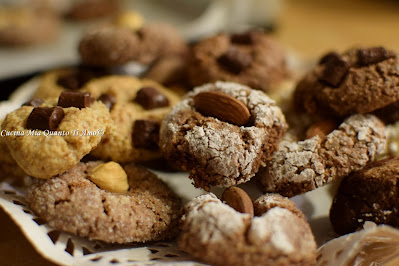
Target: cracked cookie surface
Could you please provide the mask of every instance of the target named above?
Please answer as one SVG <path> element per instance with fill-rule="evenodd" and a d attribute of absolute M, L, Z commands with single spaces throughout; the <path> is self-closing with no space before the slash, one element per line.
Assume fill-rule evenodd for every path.
<path fill-rule="evenodd" d="M 261 216 L 251 218 L 249 214 L 240 213 L 224 203 L 211 193 L 200 196 L 192 200 L 185 206 L 183 215 L 180 224 L 181 233 L 178 239 L 179 247 L 198 259 L 214 265 L 310 265 L 315 263 L 316 244 L 309 225 L 305 220 L 289 210 L 279 207 L 274 207 L 264 213 L 260 210 L 255 209 L 255 213 L 262 213 Z"/>
<path fill-rule="evenodd" d="M 357 115 L 349 116 L 338 128 L 327 135 L 322 139 L 317 135 L 309 139 L 297 142 L 287 141 L 282 141 L 280 145 L 280 149 L 274 154 L 272 159 L 258 172 L 257 176 L 260 188 L 266 192 L 275 192 L 289 197 L 312 190 L 338 179 L 342 178 L 364 166 L 375 159 L 377 155 L 381 154 L 384 150 L 386 141 L 385 134 L 385 126 L 378 118 L 373 115 Z"/>
<path fill-rule="evenodd" d="M 249 181 L 254 176 L 262 162 L 268 159 L 275 150 L 287 127 L 284 116 L 273 100 L 267 97 L 262 91 L 254 90 L 240 84 L 225 82 L 218 82 L 195 88 L 193 92 L 188 93 L 186 97 L 172 109 L 162 122 L 160 133 L 160 147 L 165 157 L 184 170 L 190 171 L 190 176 L 194 181 L 194 186 L 208 189 L 212 186 L 227 187 Z M 204 116 L 195 108 L 193 98 L 201 92 L 218 92 L 228 95 L 241 102 L 248 108 L 250 115 L 250 125 L 240 126 L 226 122 L 210 116 Z"/>
<path fill-rule="evenodd" d="M 206 83 L 220 81 L 231 81 L 247 85 L 252 88 L 265 91 L 272 90 L 281 82 L 288 77 L 288 73 L 285 53 L 281 46 L 271 37 L 264 33 L 259 31 L 254 31 L 246 33 L 233 35 L 222 33 L 203 40 L 193 47 L 188 67 L 188 72 L 189 80 L 193 86 L 199 86 Z"/>
<path fill-rule="evenodd" d="M 327 55 L 323 58 L 319 64 L 298 83 L 294 95 L 296 105 L 310 113 L 315 114 L 322 112 L 330 115 L 341 116 L 345 116 L 357 113 L 368 113 L 386 106 L 395 102 L 399 99 L 399 92 L 398 88 L 399 80 L 399 63 L 397 55 L 393 51 L 385 50 L 385 57 L 380 57 L 381 61 L 375 62 L 363 63 L 359 54 L 368 49 L 356 49 L 348 50 L 340 55 L 336 54 L 334 60 L 340 63 L 328 63 Z M 348 68 L 346 72 L 342 70 L 342 77 L 334 76 L 333 68 L 340 64 L 346 65 Z M 332 81 L 333 85 L 324 80 L 335 79 L 342 79 L 338 82 Z"/>
<path fill-rule="evenodd" d="M 94 240 L 100 240 L 110 243 L 121 243 L 155 241 L 167 239 L 176 235 L 178 224 L 180 205 L 180 199 L 154 174 L 144 168 L 133 165 L 123 166 L 128 178 L 129 188 L 128 192 L 122 194 L 108 192 L 99 188 L 87 178 L 90 173 L 100 162 L 90 162 L 88 163 L 80 163 L 75 167 L 56 177 L 46 180 L 36 180 L 27 193 L 27 200 L 30 207 L 52 227 Z"/>
<path fill-rule="evenodd" d="M 399 194 L 398 190 L 399 180 L 399 157 L 392 157 L 383 160 L 372 162 L 365 167 L 345 178 L 341 183 L 330 210 L 330 219 L 335 232 L 339 234 L 345 234 L 353 232 L 362 227 L 364 222 L 371 221 L 377 224 L 388 224 L 399 228 L 398 212 L 399 208 L 399 203 L 398 198 Z"/>
<path fill-rule="evenodd" d="M 95 102 L 89 107 L 80 109 L 75 107 L 62 108 L 65 115 L 55 131 L 47 130 L 33 130 L 27 128 L 27 121 L 34 108 L 33 106 L 23 106 L 15 111 L 7 115 L 2 125 L 2 131 L 12 133 L 4 137 L 11 154 L 20 167 L 28 174 L 34 177 L 41 178 L 49 178 L 61 173 L 74 166 L 87 154 L 100 143 L 103 134 L 111 129 L 113 124 L 108 110 L 105 105 L 100 102 Z M 53 104 L 44 103 L 40 107 L 53 107 Z"/>

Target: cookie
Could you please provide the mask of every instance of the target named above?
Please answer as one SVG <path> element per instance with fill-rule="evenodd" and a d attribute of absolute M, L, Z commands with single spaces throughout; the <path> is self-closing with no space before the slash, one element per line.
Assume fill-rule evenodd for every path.
<path fill-rule="evenodd" d="M 359 169 L 375 159 L 377 155 L 384 151 L 386 142 L 385 133 L 385 126 L 378 118 L 372 115 L 362 115 L 358 114 L 349 117 L 336 129 L 322 137 L 316 135 L 308 139 L 301 141 L 290 141 L 282 142 L 278 151 L 273 156 L 271 160 L 267 162 L 265 167 L 259 170 L 256 176 L 260 187 L 264 192 L 270 192 L 277 193 L 290 197 L 315 189 L 333 181 L 338 180 Z"/>
<path fill-rule="evenodd" d="M 269 91 L 277 88 L 279 83 L 288 77 L 288 72 L 286 64 L 286 56 L 284 51 L 280 45 L 271 37 L 264 33 L 259 31 L 253 31 L 239 34 L 231 34 L 222 33 L 205 39 L 198 42 L 192 49 L 188 69 L 188 76 L 189 80 L 193 86 L 199 86 L 206 83 L 220 81 L 229 81 L 244 84 L 254 89 Z"/>
<path fill-rule="evenodd" d="M 279 207 L 272 208 L 260 216 L 252 218 L 249 214 L 238 212 L 229 206 L 223 203 L 213 194 L 206 194 L 193 199 L 185 206 L 180 225 L 181 232 L 178 239 L 179 247 L 190 254 L 195 258 L 213 265 L 311 265 L 315 263 L 316 244 L 309 225 L 304 219 L 300 218 L 289 210 Z"/>
<path fill-rule="evenodd" d="M 351 49 L 341 54 L 334 53 L 330 53 L 322 57 L 318 65 L 299 82 L 296 88 L 294 96 L 296 105 L 301 109 L 313 114 L 322 113 L 335 116 L 346 116 L 357 113 L 368 113 L 384 107 L 398 101 L 399 97 L 399 90 L 396 88 L 399 81 L 399 62 L 396 53 L 390 50 L 387 50 L 382 47 L 374 47 L 370 48 L 357 48 Z"/>
<path fill-rule="evenodd" d="M 108 76 L 91 81 L 85 85 L 82 90 L 89 92 L 97 99 L 105 103 L 110 109 L 111 117 L 116 126 L 112 130 L 107 132 L 102 140 L 97 147 L 90 153 L 96 157 L 105 160 L 111 160 L 119 162 L 141 161 L 141 162 L 160 158 L 161 154 L 158 147 L 159 132 L 160 124 L 163 118 L 180 99 L 178 95 L 164 87 L 153 81 L 126 76 Z"/>
<path fill-rule="evenodd" d="M 5 140 L 5 137 L 1 136 L 5 134 L 1 134 L 0 139 L 0 179 L 4 179 L 10 177 L 16 180 L 16 182 L 22 184 L 23 179 L 28 175 L 20 168 L 11 155 Z M 2 120 L 0 123 L 4 122 Z"/>
<path fill-rule="evenodd" d="M 107 74 L 105 70 L 83 67 L 71 67 L 69 68 L 62 68 L 58 69 L 50 70 L 44 73 L 40 77 L 40 81 L 37 89 L 33 97 L 44 99 L 50 99 L 58 97 L 63 91 L 80 91 L 83 86 L 89 81 L 93 79 L 101 77 Z"/>
<path fill-rule="evenodd" d="M 52 227 L 93 240 L 101 240 L 108 243 L 122 243 L 156 241 L 172 238 L 177 234 L 180 205 L 180 199 L 154 174 L 146 169 L 133 165 L 125 165 L 124 169 L 128 176 L 129 190 L 125 193 L 113 193 L 101 189 L 87 178 L 100 162 L 91 162 L 87 163 L 80 163 L 73 168 L 62 174 L 47 180 L 36 180 L 27 192 L 27 201 L 34 212 L 47 221 Z"/>
<path fill-rule="evenodd" d="M 104 25 L 90 29 L 83 37 L 80 41 L 79 46 L 79 53 L 83 64 L 92 66 L 105 67 L 121 65 L 134 61 L 145 65 L 149 65 L 165 55 L 184 53 L 187 48 L 185 42 L 175 29 L 166 24 L 148 23 L 138 29 L 133 30 L 129 27 L 114 25 Z"/>
<path fill-rule="evenodd" d="M 397 186 L 399 183 L 399 156 L 389 158 L 373 162 L 342 180 L 330 210 L 330 220 L 333 226 L 334 231 L 339 234 L 346 234 L 352 232 L 362 227 L 365 221 L 371 221 L 377 224 L 388 224 L 395 227 L 399 227 L 398 211 L 399 207 Z"/>
<path fill-rule="evenodd" d="M 52 41 L 58 37 L 60 22 L 58 17 L 48 10 L 36 9 L 20 6 L 0 6 L 0 46 L 23 46 L 46 43 Z"/>
<path fill-rule="evenodd" d="M 83 93 L 78 96 L 65 97 L 61 94 L 58 104 L 44 103 L 37 107 L 31 106 L 24 106 L 7 115 L 2 125 L 2 131 L 5 136 L 4 138 L 10 151 L 12 156 L 21 168 L 28 174 L 34 177 L 41 178 L 49 178 L 65 171 L 73 167 L 87 154 L 99 144 L 104 133 L 110 130 L 113 125 L 108 109 L 102 102 L 95 102 L 90 105 L 92 98 Z M 85 107 L 80 104 L 86 103 Z"/>
<path fill-rule="evenodd" d="M 304 215 L 296 206 L 294 202 L 285 197 L 278 194 L 268 193 L 260 197 L 253 202 L 255 212 L 255 216 L 261 216 L 266 213 L 273 208 L 277 207 L 289 210 L 300 218 L 305 220 L 306 222 L 306 218 Z"/>
<path fill-rule="evenodd" d="M 64 4 L 67 6 L 64 11 L 64 15 L 69 19 L 80 21 L 90 20 L 95 19 L 107 17 L 114 15 L 119 11 L 120 7 L 120 0 L 76 0 L 72 2 L 68 1 Z"/>
<path fill-rule="evenodd" d="M 208 190 L 211 186 L 228 187 L 249 181 L 255 175 L 263 161 L 268 159 L 275 150 L 287 127 L 284 116 L 281 111 L 270 98 L 262 92 L 239 84 L 226 82 L 217 82 L 196 88 L 174 107 L 170 113 L 166 116 L 161 125 L 160 136 L 160 147 L 165 158 L 173 162 L 183 170 L 190 172 L 190 176 L 194 181 L 195 186 Z"/>

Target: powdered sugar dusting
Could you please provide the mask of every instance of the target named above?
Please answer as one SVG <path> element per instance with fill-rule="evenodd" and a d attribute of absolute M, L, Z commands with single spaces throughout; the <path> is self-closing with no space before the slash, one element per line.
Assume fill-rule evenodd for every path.
<path fill-rule="evenodd" d="M 279 151 L 275 153 L 271 161 L 267 163 L 266 168 L 261 170 L 258 175 L 260 179 L 265 191 L 283 193 L 288 196 L 293 196 L 290 191 L 282 191 L 287 184 L 300 186 L 306 182 L 307 188 L 301 191 L 305 192 L 324 185 L 338 178 L 341 178 L 358 169 L 375 159 L 376 156 L 384 151 L 386 142 L 383 122 L 373 115 L 363 115 L 357 114 L 348 118 L 335 130 L 329 134 L 321 141 L 318 136 L 303 141 L 295 142 L 286 141 L 281 143 Z"/>

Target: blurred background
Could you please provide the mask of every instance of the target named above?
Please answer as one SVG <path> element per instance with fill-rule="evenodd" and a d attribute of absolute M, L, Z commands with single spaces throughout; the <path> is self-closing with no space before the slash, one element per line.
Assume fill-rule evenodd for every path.
<path fill-rule="evenodd" d="M 235 31 L 254 26 L 264 28 L 276 37 L 296 60 L 306 65 L 310 64 L 323 54 L 332 50 L 342 51 L 354 45 L 381 46 L 399 51 L 399 1 L 351 0 L 244 0 L 136 0 L 121 2 L 122 9 L 127 8 L 137 10 L 147 21 L 166 21 L 175 25 L 188 40 L 192 41 L 218 31 Z M 36 26 L 25 35 L 34 39 L 33 43 L 12 44 L 0 41 L 0 97 L 3 101 L 10 92 L 23 82 L 44 70 L 59 66 L 78 64 L 77 45 L 83 31 L 92 24 L 101 21 L 108 11 L 112 11 L 113 5 L 101 9 L 98 2 L 89 8 L 80 7 L 72 11 L 72 4 L 83 2 L 96 2 L 96 0 L 76 1 L 62 0 L 43 0 L 51 8 L 55 8 L 61 17 L 57 25 L 59 32 L 35 40 L 42 32 L 51 33 L 52 28 Z M 0 256 L 4 265 L 23 265 L 28 264 L 45 265 L 51 264 L 37 254 L 19 230 L 3 211 L 0 211 Z M 0 0 L 0 32 L 14 20 L 7 8 L 31 2 L 27 0 Z M 83 17 L 81 10 L 92 11 L 88 18 Z"/>

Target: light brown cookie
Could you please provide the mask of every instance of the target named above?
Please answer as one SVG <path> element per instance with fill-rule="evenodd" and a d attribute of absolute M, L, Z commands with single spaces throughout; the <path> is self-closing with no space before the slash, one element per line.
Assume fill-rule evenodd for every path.
<path fill-rule="evenodd" d="M 152 172 L 134 165 L 126 165 L 124 169 L 128 175 L 129 190 L 125 193 L 113 193 L 101 189 L 87 178 L 100 162 L 91 162 L 87 163 L 80 163 L 73 168 L 62 174 L 47 180 L 36 180 L 28 190 L 27 199 L 30 207 L 52 227 L 94 240 L 100 240 L 110 243 L 122 243 L 154 241 L 168 239 L 176 235 L 180 208 L 180 199 Z"/>
<path fill-rule="evenodd" d="M 87 154 L 95 147 L 99 144 L 104 133 L 109 131 L 113 125 L 108 109 L 102 102 L 95 102 L 84 108 L 54 106 L 57 104 L 45 103 L 39 106 L 41 107 L 24 106 L 7 115 L 2 125 L 5 140 L 12 156 L 21 168 L 28 174 L 34 177 L 41 178 L 49 178 L 61 173 L 74 166 Z M 68 98 L 66 101 L 72 102 Z"/>
<path fill-rule="evenodd" d="M 166 159 L 170 160 L 183 170 L 190 171 L 190 176 L 194 181 L 194 186 L 209 190 L 211 186 L 228 187 L 249 181 L 259 169 L 260 165 L 270 157 L 275 150 L 287 127 L 284 116 L 281 111 L 270 98 L 262 92 L 239 84 L 226 82 L 217 82 L 195 88 L 193 92 L 188 93 L 186 97 L 172 109 L 162 122 L 160 133 L 160 147 Z"/>
<path fill-rule="evenodd" d="M 120 7 L 120 0 L 75 0 L 73 1 L 68 1 L 64 4 L 68 7 L 64 11 L 66 17 L 73 20 L 83 21 L 107 17 L 114 15 L 119 11 Z"/>
<path fill-rule="evenodd" d="M 253 31 L 244 33 L 231 35 L 223 33 L 205 39 L 198 42 L 192 49 L 188 69 L 189 80 L 193 86 L 199 86 L 206 83 L 220 81 L 228 81 L 235 82 L 247 85 L 254 89 L 266 91 L 270 91 L 278 87 L 278 84 L 288 77 L 288 72 L 286 64 L 286 56 L 284 51 L 280 45 L 271 37 L 264 33 L 259 31 Z"/>
<path fill-rule="evenodd" d="M 278 193 L 289 197 L 309 191 L 317 188 L 333 181 L 338 180 L 359 169 L 375 159 L 377 155 L 381 154 L 384 150 L 386 141 L 385 134 L 385 126 L 378 118 L 372 115 L 362 115 L 358 114 L 348 118 L 336 129 L 322 138 L 317 135 L 309 139 L 297 142 L 293 141 L 281 142 L 280 148 L 266 164 L 257 174 L 260 188 L 265 192 L 271 192 Z"/>
<path fill-rule="evenodd" d="M 362 227 L 364 222 L 371 221 L 377 224 L 388 224 L 399 228 L 399 221 L 398 217 L 399 205 L 398 197 L 399 193 L 397 188 L 399 184 L 399 157 L 392 157 L 382 160 L 373 162 L 342 180 L 330 210 L 330 219 L 335 232 L 342 235 L 353 232 Z"/>
<path fill-rule="evenodd" d="M 330 53 L 326 55 L 321 59 L 319 64 L 298 83 L 295 92 L 295 102 L 297 106 L 313 114 L 323 113 L 336 116 L 345 116 L 357 113 L 367 113 L 382 108 L 399 100 L 399 90 L 397 89 L 399 81 L 399 60 L 395 52 L 387 50 L 382 47 L 374 47 L 372 48 L 357 48 L 351 49 L 341 54 L 334 53 Z"/>
<path fill-rule="evenodd" d="M 310 228 L 306 221 L 287 209 L 276 207 L 272 208 L 260 216 L 252 218 L 249 214 L 238 212 L 229 206 L 223 203 L 213 194 L 205 194 L 194 199 L 185 206 L 180 225 L 181 232 L 178 239 L 179 247 L 189 253 L 197 259 L 213 265 L 311 265 L 315 263 L 316 244 Z"/>
<path fill-rule="evenodd" d="M 50 70 L 44 73 L 40 77 L 40 81 L 37 89 L 33 97 L 44 99 L 49 99 L 56 98 L 64 91 L 81 91 L 81 88 L 88 82 L 93 79 L 105 76 L 107 72 L 104 70 L 97 69 L 84 67 L 72 67 L 68 68 L 62 68 L 58 69 Z"/>
<path fill-rule="evenodd" d="M 60 23 L 59 18 L 54 14 L 48 10 L 47 10 L 17 6 L 13 7 L 9 6 L 0 6 L 0 46 L 24 46 L 49 42 L 55 39 L 58 35 Z"/>
<path fill-rule="evenodd" d="M 111 131 L 107 132 L 98 146 L 91 154 L 96 157 L 105 160 L 113 160 L 119 162 L 141 161 L 142 162 L 160 158 L 161 154 L 158 147 L 159 131 L 160 124 L 163 118 L 180 99 L 180 97 L 172 91 L 153 81 L 126 76 L 107 76 L 89 82 L 82 90 L 91 93 L 95 99 L 98 99 L 107 104 L 110 109 L 111 118 L 116 126 Z"/>

